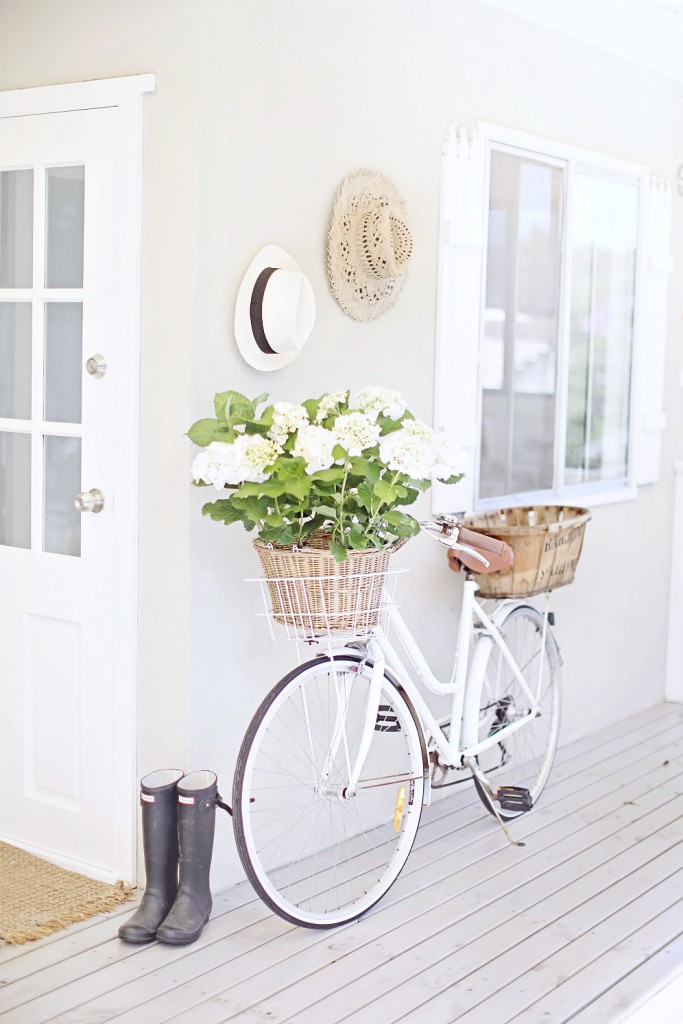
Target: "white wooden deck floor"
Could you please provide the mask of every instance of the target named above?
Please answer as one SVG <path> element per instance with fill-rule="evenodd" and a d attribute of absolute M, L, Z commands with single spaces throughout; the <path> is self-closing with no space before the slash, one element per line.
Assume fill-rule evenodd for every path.
<path fill-rule="evenodd" d="M 188 947 L 126 945 L 115 938 L 121 914 L 90 921 L 31 946 L 0 949 L 0 1024 L 116 1022 L 120 1024 L 221 1024 L 225 1021 L 369 1024 L 508 1024 L 615 1024 L 630 1017 L 651 1024 L 683 1021 L 683 994 L 667 1000 L 683 973 L 683 707 L 666 705 L 561 750 L 543 799 L 530 815 L 511 826 L 526 847 L 512 848 L 469 786 L 456 788 L 425 812 L 416 844 L 402 876 L 379 906 L 359 923 L 324 932 L 291 927 L 267 911 L 245 882 L 216 897 L 213 915 L 199 941 Z M 642 1007 L 660 1005 L 655 1017 Z"/>

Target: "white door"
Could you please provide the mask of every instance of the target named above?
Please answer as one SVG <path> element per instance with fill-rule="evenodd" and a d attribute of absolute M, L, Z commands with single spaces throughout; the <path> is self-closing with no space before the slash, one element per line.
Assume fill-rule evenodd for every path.
<path fill-rule="evenodd" d="M 120 426 L 127 416 L 136 419 L 136 408 L 125 408 L 126 389 L 116 386 L 122 372 L 120 296 L 121 182 L 117 148 L 121 138 L 118 107 L 0 118 L 0 759 L 4 781 L 0 791 L 0 836 L 89 874 L 105 878 L 130 877 L 132 861 L 133 716 L 123 721 L 117 696 L 117 644 L 131 640 L 120 632 L 129 618 L 117 580 L 116 484 L 122 459 Z M 78 495 L 84 493 L 81 512 L 74 506 Z"/>

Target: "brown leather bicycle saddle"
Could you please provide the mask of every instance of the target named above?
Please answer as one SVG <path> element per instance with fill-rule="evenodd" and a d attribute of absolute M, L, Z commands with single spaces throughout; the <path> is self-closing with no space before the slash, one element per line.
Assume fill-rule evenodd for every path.
<path fill-rule="evenodd" d="M 451 549 L 447 551 L 449 567 L 458 573 L 462 566 L 469 571 L 478 574 L 501 572 L 511 569 L 514 559 L 513 549 L 503 541 L 495 539 L 484 534 L 460 528 L 457 538 L 459 542 L 472 548 L 481 554 L 489 563 L 488 567 L 473 557 L 464 552 Z"/>

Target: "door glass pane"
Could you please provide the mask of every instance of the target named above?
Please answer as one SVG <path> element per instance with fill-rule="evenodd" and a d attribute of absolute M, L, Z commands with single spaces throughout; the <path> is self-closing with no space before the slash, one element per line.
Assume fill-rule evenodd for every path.
<path fill-rule="evenodd" d="M 572 225 L 573 261 L 565 482 L 570 483 L 623 479 L 627 472 L 636 257 L 639 204 L 638 185 L 577 173 Z"/>
<path fill-rule="evenodd" d="M 81 514 L 74 508 L 74 499 L 81 489 L 81 438 L 55 436 L 47 435 L 44 440 L 44 465 L 45 473 L 44 496 L 44 551 L 60 554 L 79 556 L 81 551 Z"/>
<path fill-rule="evenodd" d="M 82 303 L 47 303 L 45 309 L 45 380 L 44 395 L 45 419 L 49 421 L 81 423 L 82 367 Z"/>
<path fill-rule="evenodd" d="M 84 191 L 85 169 L 82 165 L 65 167 L 52 167 L 47 170 L 47 228 L 46 287 L 83 287 L 84 217 Z"/>
<path fill-rule="evenodd" d="M 29 434 L 8 432 L 0 432 L 0 544 L 23 548 L 30 548 L 31 540 L 31 439 Z"/>
<path fill-rule="evenodd" d="M 0 303 L 0 417 L 30 419 L 31 413 L 31 303 Z"/>
<path fill-rule="evenodd" d="M 33 281 L 33 170 L 0 171 L 0 288 L 31 288 Z"/>
<path fill-rule="evenodd" d="M 484 498 L 551 488 L 553 484 L 554 433 L 564 186 L 564 170 L 537 160 L 494 151 L 491 160 L 485 319 L 481 355 L 482 417 L 480 496 Z"/>

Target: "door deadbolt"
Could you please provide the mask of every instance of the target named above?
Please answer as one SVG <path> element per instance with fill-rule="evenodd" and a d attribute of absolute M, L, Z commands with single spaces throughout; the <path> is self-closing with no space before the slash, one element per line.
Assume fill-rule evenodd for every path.
<path fill-rule="evenodd" d="M 97 354 L 88 358 L 85 365 L 88 374 L 96 378 L 101 378 L 107 373 L 107 363 L 105 357 L 99 354 Z"/>
<path fill-rule="evenodd" d="M 99 513 L 104 508 L 104 494 L 99 490 L 94 488 L 87 492 L 82 492 L 77 495 L 74 500 L 74 505 L 77 511 L 82 513 L 87 512 Z"/>

